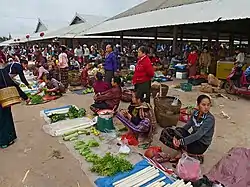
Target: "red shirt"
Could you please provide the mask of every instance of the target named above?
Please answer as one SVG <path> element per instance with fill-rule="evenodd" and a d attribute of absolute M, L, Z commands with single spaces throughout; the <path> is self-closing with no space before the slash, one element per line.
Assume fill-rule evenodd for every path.
<path fill-rule="evenodd" d="M 161 61 L 159 59 L 158 57 L 152 57 L 151 62 L 151 63 L 155 64 Z"/>
<path fill-rule="evenodd" d="M 109 88 L 109 86 L 106 82 L 102 81 L 95 81 L 95 83 L 93 85 L 94 90 L 95 94 L 107 91 Z"/>
<path fill-rule="evenodd" d="M 148 56 L 146 55 L 139 58 L 137 64 L 135 68 L 135 70 L 132 82 L 134 83 L 132 84 L 137 84 L 146 82 L 151 80 L 154 75 L 154 70 L 150 60 Z"/>
<path fill-rule="evenodd" d="M 188 57 L 188 63 L 192 65 L 196 64 L 196 63 L 198 60 L 198 54 L 196 52 L 194 53 L 191 52 Z"/>
<path fill-rule="evenodd" d="M 81 81 L 83 86 L 87 86 L 89 83 L 89 81 L 88 68 L 86 67 L 82 70 L 81 75 Z"/>

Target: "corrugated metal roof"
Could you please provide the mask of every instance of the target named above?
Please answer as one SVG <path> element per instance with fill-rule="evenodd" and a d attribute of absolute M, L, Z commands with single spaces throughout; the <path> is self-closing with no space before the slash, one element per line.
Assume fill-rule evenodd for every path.
<path fill-rule="evenodd" d="M 63 27 L 59 29 L 55 30 L 50 30 L 43 32 L 45 33 L 44 37 L 40 37 L 40 35 L 31 35 L 30 40 L 30 41 L 46 39 L 54 38 L 58 37 L 59 38 L 72 38 L 76 35 L 89 29 L 98 23 L 101 23 L 97 21 L 97 19 L 94 20 L 94 17 L 91 16 L 89 17 L 86 16 L 86 22 L 81 23 L 77 24 L 74 24 L 69 26 Z M 92 17 L 93 18 L 92 21 L 90 17 Z M 101 17 L 99 17 L 99 20 L 101 20 Z M 97 15 L 96 17 L 98 17 Z M 103 16 L 102 18 L 104 18 Z"/>
<path fill-rule="evenodd" d="M 120 31 L 130 30 L 144 28 L 149 28 L 166 26 L 186 24 L 200 23 L 205 22 L 213 22 L 218 20 L 223 21 L 227 20 L 242 19 L 250 18 L 250 13 L 249 9 L 250 5 L 250 0 L 237 0 L 239 1 L 231 0 L 213 0 L 199 3 L 191 4 L 180 6 L 162 9 L 158 10 L 135 15 L 114 20 L 106 21 L 92 28 L 85 32 L 80 33 L 80 35 L 86 35 L 108 33 Z"/>
<path fill-rule="evenodd" d="M 207 1 L 211 1 L 209 0 L 148 0 L 123 12 L 109 19 L 109 20 L 118 19 L 124 17 L 130 16 L 147 12 L 152 11 L 158 10 L 166 8 L 179 6 L 189 4 L 201 2 Z"/>
<path fill-rule="evenodd" d="M 65 21 L 53 20 L 41 20 L 39 17 L 37 25 L 35 32 L 35 33 L 40 32 L 51 30 L 56 30 L 58 29 L 69 25 L 69 22 Z"/>

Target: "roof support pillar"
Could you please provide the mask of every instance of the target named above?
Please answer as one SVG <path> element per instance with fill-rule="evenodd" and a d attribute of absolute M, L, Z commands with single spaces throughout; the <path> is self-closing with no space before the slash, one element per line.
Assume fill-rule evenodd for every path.
<path fill-rule="evenodd" d="M 184 51 L 183 50 L 183 28 L 181 26 L 180 31 L 180 52 Z"/>
<path fill-rule="evenodd" d="M 120 34 L 120 42 L 121 50 L 123 50 L 123 31 L 121 31 Z"/>
<path fill-rule="evenodd" d="M 203 37 L 201 32 L 200 41 L 200 47 L 202 50 L 203 46 Z"/>
<path fill-rule="evenodd" d="M 216 42 L 219 42 L 219 38 L 220 34 L 218 30 L 217 29 L 216 36 Z"/>
<path fill-rule="evenodd" d="M 250 51 L 250 36 L 248 36 L 248 54 Z"/>
<path fill-rule="evenodd" d="M 229 43 L 229 49 L 231 56 L 233 54 L 234 50 L 234 34 L 232 33 L 230 34 Z"/>
<path fill-rule="evenodd" d="M 208 48 L 210 49 L 212 45 L 212 37 L 211 33 L 209 33 L 208 38 Z"/>
<path fill-rule="evenodd" d="M 157 49 L 157 45 L 158 39 L 157 40 L 158 36 L 158 30 L 159 29 L 155 28 L 155 32 L 154 39 L 155 49 Z"/>
<path fill-rule="evenodd" d="M 176 26 L 174 26 L 173 32 L 173 36 L 172 51 L 172 55 L 174 55 L 177 51 L 177 46 L 178 32 L 178 27 Z"/>

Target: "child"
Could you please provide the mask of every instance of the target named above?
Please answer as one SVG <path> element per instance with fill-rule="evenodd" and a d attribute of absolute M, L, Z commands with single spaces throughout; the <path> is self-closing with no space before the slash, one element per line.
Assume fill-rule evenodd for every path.
<path fill-rule="evenodd" d="M 103 76 L 101 72 L 97 72 L 95 77 L 96 79 L 95 83 L 94 83 L 93 87 L 95 94 L 103 92 L 109 89 L 109 85 L 105 82 L 103 80 Z"/>
<path fill-rule="evenodd" d="M 47 88 L 47 92 L 51 93 L 55 93 L 57 95 L 63 95 L 61 94 L 65 93 L 65 88 L 63 84 L 54 78 L 50 76 L 48 76 L 46 81 L 46 85 L 48 89 Z"/>

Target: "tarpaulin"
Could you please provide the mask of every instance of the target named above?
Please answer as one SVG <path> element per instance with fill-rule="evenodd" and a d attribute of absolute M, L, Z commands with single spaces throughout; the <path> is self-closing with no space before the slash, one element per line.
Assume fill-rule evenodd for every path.
<path fill-rule="evenodd" d="M 122 173 L 118 173 L 118 174 L 112 177 L 108 177 L 100 178 L 95 181 L 95 184 L 99 187 L 112 187 L 114 182 L 118 181 L 139 171 L 151 165 L 146 161 L 148 160 L 143 160 L 134 165 L 134 168 L 129 172 Z M 161 177 L 165 176 L 161 171 L 160 174 L 157 178 L 153 179 L 155 180 L 150 181 L 142 186 L 143 187 L 144 187 L 150 184 L 154 181 L 161 178 Z M 169 178 L 165 177 L 167 178 L 163 181 L 167 184 L 172 184 L 172 182 Z"/>
<path fill-rule="evenodd" d="M 244 148 L 232 148 L 227 154 L 227 155 L 222 158 L 211 170 L 207 175 L 208 178 L 213 181 L 217 181 L 221 183 L 227 187 L 246 187 L 250 186 L 250 149 Z"/>

